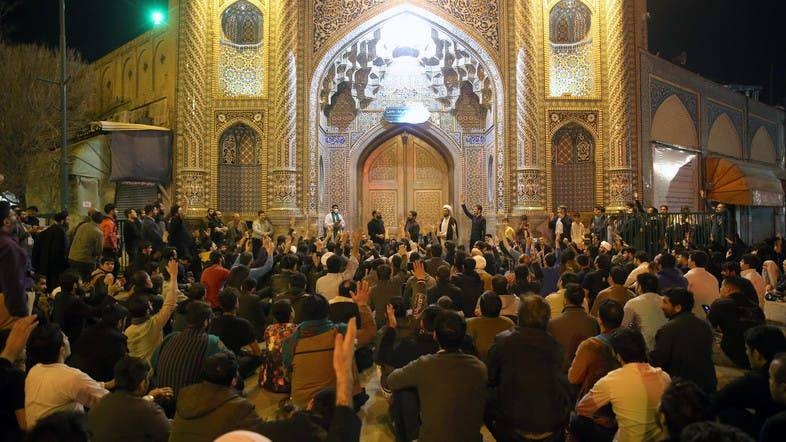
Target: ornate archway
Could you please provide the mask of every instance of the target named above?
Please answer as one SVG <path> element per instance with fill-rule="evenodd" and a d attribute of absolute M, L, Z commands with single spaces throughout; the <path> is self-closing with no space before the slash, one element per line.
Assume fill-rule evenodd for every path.
<path fill-rule="evenodd" d="M 321 57 L 314 71 L 308 96 L 306 153 L 308 172 L 304 178 L 306 192 L 304 204 L 309 214 L 322 213 L 327 205 L 337 202 L 347 214 L 357 213 L 361 204 L 357 189 L 359 164 L 379 142 L 406 130 L 429 142 L 452 165 L 449 171 L 451 182 L 448 202 L 456 206 L 458 193 L 466 192 L 469 197 L 489 206 L 488 195 L 493 195 L 492 210 L 508 211 L 506 198 L 508 175 L 506 154 L 504 148 L 504 110 L 505 98 L 502 91 L 502 80 L 495 61 L 480 43 L 461 30 L 461 26 L 431 12 L 412 5 L 396 5 L 375 16 L 337 40 Z M 434 38 L 440 33 L 451 36 L 462 61 L 471 60 L 471 66 L 455 78 L 428 77 L 437 90 L 436 101 L 449 109 L 457 102 L 467 104 L 461 106 L 464 113 L 433 112 L 427 123 L 407 127 L 393 126 L 381 121 L 381 107 L 361 115 L 356 111 L 376 93 L 380 78 L 370 68 L 363 72 L 363 82 L 350 83 L 336 76 L 336 60 L 355 48 L 361 40 L 382 27 L 387 22 L 403 14 L 411 14 L 428 23 Z M 494 160 L 493 188 L 489 188 L 486 161 L 491 156 Z M 326 171 L 324 195 L 320 193 L 320 157 Z M 453 118 L 453 127 L 444 123 Z"/>

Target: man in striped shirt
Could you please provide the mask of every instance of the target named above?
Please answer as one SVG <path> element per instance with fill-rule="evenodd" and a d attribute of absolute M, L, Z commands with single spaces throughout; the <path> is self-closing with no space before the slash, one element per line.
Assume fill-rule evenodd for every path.
<path fill-rule="evenodd" d="M 157 385 L 171 387 L 176 398 L 181 388 L 200 382 L 204 361 L 214 354 L 221 352 L 230 352 L 216 335 L 208 335 L 207 330 L 212 318 L 212 311 L 209 305 L 200 301 L 190 302 L 186 309 L 186 319 L 187 325 L 185 330 L 168 335 L 153 355 L 151 361 Z"/>

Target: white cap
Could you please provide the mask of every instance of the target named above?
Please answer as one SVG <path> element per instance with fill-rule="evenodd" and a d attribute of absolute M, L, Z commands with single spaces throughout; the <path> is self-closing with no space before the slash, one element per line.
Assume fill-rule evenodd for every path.
<path fill-rule="evenodd" d="M 606 252 L 611 251 L 612 247 L 610 243 L 606 241 L 602 241 L 600 244 L 600 248 L 605 250 L 608 251 Z"/>

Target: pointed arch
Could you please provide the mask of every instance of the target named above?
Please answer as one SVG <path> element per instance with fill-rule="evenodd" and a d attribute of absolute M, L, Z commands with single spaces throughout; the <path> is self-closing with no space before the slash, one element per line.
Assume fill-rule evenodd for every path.
<path fill-rule="evenodd" d="M 742 146 L 741 139 L 731 119 L 727 113 L 721 113 L 713 123 L 710 130 L 707 145 L 708 150 L 735 158 L 741 158 Z"/>
<path fill-rule="evenodd" d="M 679 146 L 699 148 L 698 133 L 691 116 L 681 99 L 676 95 L 671 95 L 659 106 L 654 115 L 651 127 L 651 139 Z"/>
<path fill-rule="evenodd" d="M 751 144 L 751 151 L 750 158 L 751 160 L 763 162 L 776 165 L 778 160 L 777 153 L 774 143 L 769 133 L 763 125 L 756 132 L 753 137 Z"/>

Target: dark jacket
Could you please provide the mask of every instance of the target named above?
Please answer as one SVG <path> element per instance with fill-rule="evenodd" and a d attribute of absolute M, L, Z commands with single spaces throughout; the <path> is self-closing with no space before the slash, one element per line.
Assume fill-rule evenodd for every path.
<path fill-rule="evenodd" d="M 505 441 L 516 431 L 539 433 L 556 431 L 566 423 L 572 404 L 566 377 L 559 372 L 563 362 L 563 348 L 555 339 L 544 330 L 516 326 L 497 335 L 489 351 L 487 361 L 489 381 L 493 403 L 491 408 L 496 420 L 496 432 Z"/>
<path fill-rule="evenodd" d="M 690 311 L 679 313 L 671 318 L 656 334 L 654 348 L 649 354 L 649 358 L 653 366 L 663 368 L 672 378 L 679 377 L 693 381 L 709 395 L 715 391 L 717 383 L 715 369 L 712 359 L 713 335 L 711 328 L 707 322 L 694 316 Z"/>
<path fill-rule="evenodd" d="M 483 292 L 483 282 L 477 272 L 473 271 L 469 273 L 460 273 L 452 276 L 450 281 L 461 290 L 461 295 L 460 296 L 462 309 L 466 318 L 469 318 L 474 316 L 475 307 L 479 298 Z"/>
<path fill-rule="evenodd" d="M 244 429 L 249 430 L 259 425 L 261 420 L 257 413 L 253 404 L 243 397 L 233 388 L 205 382 L 201 382 L 182 389 L 177 399 L 177 408 L 171 431 L 170 442 L 184 441 L 191 442 L 211 442 L 220 436 L 231 431 Z"/>
<path fill-rule="evenodd" d="M 164 247 L 164 243 L 160 229 L 160 227 L 153 218 L 147 217 L 142 218 L 142 227 L 141 232 L 143 241 L 150 241 L 154 251 L 161 251 Z"/>
<path fill-rule="evenodd" d="M 169 439 L 170 423 L 162 409 L 155 402 L 146 400 L 141 397 L 125 391 L 116 391 L 105 396 L 91 409 L 88 415 L 88 428 L 92 441 L 97 442 L 129 442 L 144 441 L 163 442 Z"/>
<path fill-rule="evenodd" d="M 184 220 L 177 216 L 171 219 L 168 228 L 168 245 L 177 249 L 178 257 L 188 256 L 193 258 L 194 240 L 192 233 L 189 230 Z"/>
<path fill-rule="evenodd" d="M 88 317 L 89 318 L 98 316 L 99 312 L 97 308 L 87 304 L 84 298 L 73 293 L 61 292 L 54 299 L 52 310 L 52 320 L 60 325 L 63 332 L 69 339 L 72 345 L 77 341 L 87 324 Z"/>
<path fill-rule="evenodd" d="M 564 352 L 564 357 L 561 370 L 562 373 L 567 373 L 573 360 L 580 343 L 586 339 L 599 334 L 599 328 L 596 320 L 588 314 L 582 307 L 569 305 L 565 307 L 561 315 L 551 319 L 548 326 L 548 331 L 554 338 L 558 342 L 562 345 Z"/>
<path fill-rule="evenodd" d="M 715 300 L 712 304 L 707 318 L 713 327 L 721 328 L 722 336 L 720 346 L 724 353 L 740 368 L 749 368 L 749 362 L 746 354 L 744 336 L 745 331 L 754 326 L 764 324 L 765 316 L 758 304 L 752 301 L 745 295 L 741 293 L 733 293 L 726 297 Z"/>
<path fill-rule="evenodd" d="M 383 244 L 385 241 L 384 237 L 385 231 L 384 220 L 374 218 L 368 222 L 367 226 L 369 239 L 378 244 Z M 381 238 L 376 235 L 382 235 Z"/>
<path fill-rule="evenodd" d="M 334 409 L 331 421 L 325 421 L 323 417 L 307 412 L 298 412 L 288 419 L 263 422 L 253 430 L 277 442 L 356 442 L 360 440 L 361 421 L 352 408 L 344 406 L 338 406 Z"/>
<path fill-rule="evenodd" d="M 480 429 L 483 425 L 486 385 L 486 366 L 474 356 L 457 351 L 450 351 L 421 357 L 402 368 L 393 371 L 387 379 L 392 390 L 416 388 L 420 403 L 421 425 L 418 440 L 423 442 L 440 441 L 459 441 L 475 442 L 480 440 Z"/>
<path fill-rule="evenodd" d="M 123 237 L 126 253 L 133 256 L 137 253 L 141 245 L 142 237 L 142 226 L 139 220 L 134 221 L 126 220 L 123 224 Z"/>
<path fill-rule="evenodd" d="M 476 241 L 483 241 L 485 237 L 486 231 L 486 220 L 484 216 L 480 215 L 476 216 L 470 212 L 467 208 L 465 204 L 462 204 L 461 207 L 466 216 L 470 218 L 472 223 L 470 235 L 470 248 L 474 245 Z"/>
<path fill-rule="evenodd" d="M 463 310 L 462 299 L 462 292 L 460 288 L 448 280 L 449 279 L 443 280 L 438 279 L 436 285 L 427 291 L 427 301 L 430 305 L 436 303 L 441 296 L 448 296 L 453 302 L 455 310 Z"/>
<path fill-rule="evenodd" d="M 67 233 L 64 226 L 60 224 L 54 224 L 37 234 L 33 250 L 33 265 L 37 273 L 46 275 L 48 289 L 51 290 L 59 286 L 59 276 L 68 268 L 67 255 L 68 244 Z"/>
<path fill-rule="evenodd" d="M 424 261 L 424 267 L 426 272 L 430 275 L 435 278 L 437 277 L 437 271 L 440 266 L 444 265 L 449 266 L 448 262 L 440 257 L 432 257 Z"/>
<path fill-rule="evenodd" d="M 781 405 L 773 401 L 769 388 L 769 363 L 761 367 L 747 372 L 741 377 L 733 380 L 719 391 L 712 397 L 710 415 L 715 416 L 720 416 L 722 422 L 731 424 L 740 428 L 753 436 L 758 435 L 760 429 L 766 419 L 776 414 L 782 409 Z M 746 412 L 739 413 L 744 410 L 754 410 L 753 418 L 738 420 L 740 415 L 750 415 Z"/>
<path fill-rule="evenodd" d="M 552 239 L 554 243 L 558 242 L 562 244 L 564 239 L 567 239 L 570 243 L 572 240 L 571 232 L 572 224 L 572 218 L 568 216 L 562 217 L 563 231 L 559 238 L 556 237 L 556 224 L 559 217 L 552 218 L 549 222 L 548 226 L 551 231 Z"/>
<path fill-rule="evenodd" d="M 127 337 L 111 324 L 106 326 L 102 321 L 85 329 L 78 340 L 72 344 L 72 354 L 68 364 L 79 369 L 87 374 L 95 380 L 105 382 L 114 379 L 114 366 L 120 359 L 128 353 L 127 344 Z"/>
<path fill-rule="evenodd" d="M 683 288 L 687 289 L 688 285 L 688 281 L 687 280 L 679 269 L 674 267 L 670 268 L 664 268 L 657 273 L 658 282 L 658 286 L 661 293 L 665 290 L 671 288 Z"/>

